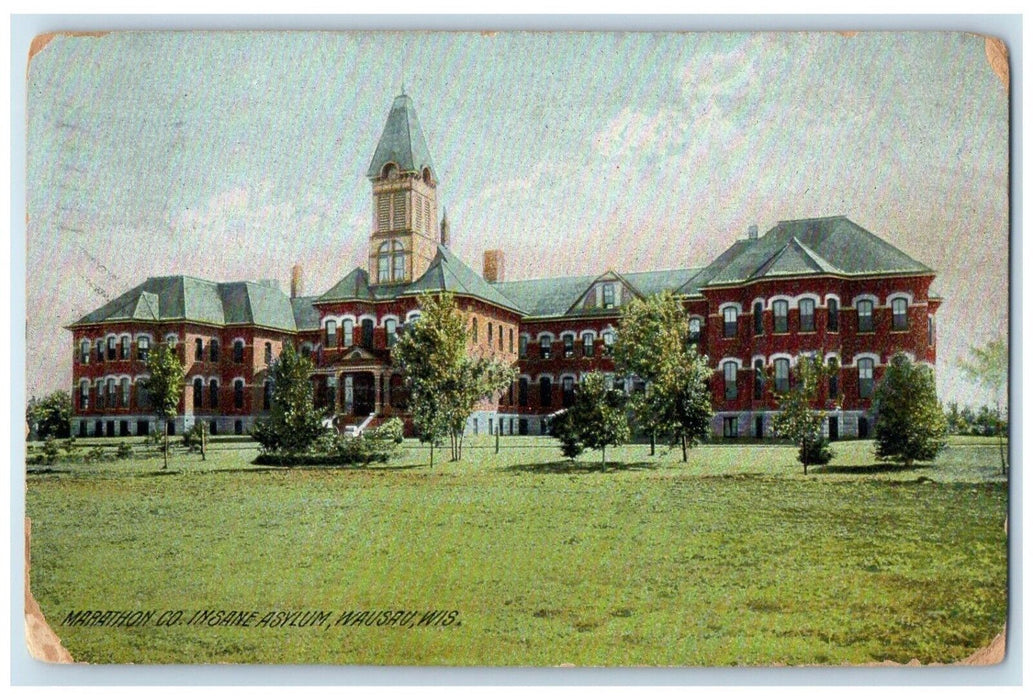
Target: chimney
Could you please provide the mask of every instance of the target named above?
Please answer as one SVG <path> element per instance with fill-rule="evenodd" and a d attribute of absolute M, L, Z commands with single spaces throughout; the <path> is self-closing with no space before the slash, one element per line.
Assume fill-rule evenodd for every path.
<path fill-rule="evenodd" d="M 498 249 L 484 250 L 483 267 L 483 278 L 490 283 L 504 282 L 504 254 L 502 250 Z"/>
<path fill-rule="evenodd" d="M 301 264 L 297 262 L 292 268 L 291 273 L 290 298 L 295 298 L 300 297 L 303 293 L 303 276 Z"/>
<path fill-rule="evenodd" d="M 753 224 L 748 227 L 748 240 L 757 240 L 758 238 L 759 228 L 757 224 Z"/>
<path fill-rule="evenodd" d="M 440 244 L 446 247 L 449 247 L 449 228 L 450 228 L 447 215 L 447 208 L 443 208 L 443 217 L 440 226 Z"/>

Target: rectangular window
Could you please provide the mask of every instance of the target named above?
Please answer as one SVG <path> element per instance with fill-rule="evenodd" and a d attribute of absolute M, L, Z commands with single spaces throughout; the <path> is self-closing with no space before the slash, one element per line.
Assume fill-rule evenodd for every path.
<path fill-rule="evenodd" d="M 387 344 L 388 347 L 394 347 L 397 339 L 397 322 L 393 319 L 387 319 L 385 322 L 385 328 Z"/>
<path fill-rule="evenodd" d="M 327 348 L 337 348 L 337 326 L 336 321 L 330 320 L 326 322 L 325 331 L 325 344 Z"/>
<path fill-rule="evenodd" d="M 192 404 L 195 411 L 200 409 L 202 407 L 203 399 L 203 380 L 200 378 L 195 378 L 193 382 L 193 397 Z"/>
<path fill-rule="evenodd" d="M 244 382 L 241 380 L 235 380 L 234 385 L 234 407 L 241 410 L 244 406 Z"/>
<path fill-rule="evenodd" d="M 927 331 L 928 335 L 927 342 L 929 346 L 933 346 L 935 343 L 935 332 L 934 317 L 930 315 L 927 319 Z"/>
<path fill-rule="evenodd" d="M 90 342 L 87 340 L 83 340 L 80 345 L 80 362 L 83 364 L 88 364 L 90 357 Z"/>
<path fill-rule="evenodd" d="M 603 308 L 613 308 L 615 305 L 615 289 L 613 283 L 607 283 L 602 286 L 603 304 Z"/>
<path fill-rule="evenodd" d="M 107 386 L 108 398 L 107 400 L 110 407 L 115 408 L 119 407 L 116 380 L 112 378 L 108 380 Z"/>
<path fill-rule="evenodd" d="M 522 334 L 519 338 L 519 343 L 518 347 L 519 351 L 519 359 L 526 359 L 528 355 L 528 337 Z"/>
<path fill-rule="evenodd" d="M 528 379 L 524 377 L 520 377 L 518 383 L 518 397 L 519 405 L 523 407 L 527 407 L 529 402 L 528 391 Z"/>
<path fill-rule="evenodd" d="M 494 336 L 493 333 L 493 325 L 490 321 L 487 325 L 487 340 L 489 347 L 492 345 Z"/>
<path fill-rule="evenodd" d="M 219 343 L 217 339 L 213 338 L 209 342 L 209 358 L 211 362 L 219 362 Z"/>
<path fill-rule="evenodd" d="M 131 341 L 129 336 L 121 336 L 120 343 L 120 360 L 128 360 L 130 356 L 130 345 Z"/>
<path fill-rule="evenodd" d="M 79 406 L 80 410 L 87 410 L 89 407 L 89 385 L 86 383 L 81 383 L 79 389 Z"/>
<path fill-rule="evenodd" d="M 200 338 L 195 338 L 195 347 L 194 360 L 198 362 L 202 361 L 204 356 L 203 349 L 203 340 Z"/>
<path fill-rule="evenodd" d="M 764 372 L 763 361 L 758 359 L 754 363 L 754 383 L 753 398 L 756 400 L 762 400 L 764 396 Z"/>
<path fill-rule="evenodd" d="M 874 332 L 873 315 L 872 317 L 873 306 L 872 302 L 868 300 L 862 300 L 857 302 L 856 306 L 858 318 L 858 332 Z"/>
<path fill-rule="evenodd" d="M 105 357 L 104 352 L 104 341 L 100 339 L 96 340 L 96 352 L 97 362 L 104 362 Z"/>
<path fill-rule="evenodd" d="M 96 395 L 96 405 L 98 409 L 104 409 L 106 404 L 105 400 L 104 383 L 102 379 L 96 383 L 95 393 Z"/>
<path fill-rule="evenodd" d="M 149 349 L 150 339 L 145 336 L 137 338 L 137 359 L 140 361 L 147 362 L 149 355 Z"/>
<path fill-rule="evenodd" d="M 753 317 L 754 335 L 763 335 L 763 303 L 759 301 L 754 303 L 753 310 Z"/>
<path fill-rule="evenodd" d="M 136 382 L 136 396 L 137 408 L 145 410 L 150 408 L 150 401 L 147 389 L 146 380 Z"/>
<path fill-rule="evenodd" d="M 839 317 L 838 300 L 829 298 L 827 302 L 828 306 L 828 322 L 827 329 L 831 332 L 839 332 Z"/>
<path fill-rule="evenodd" d="M 511 354 L 514 350 L 514 330 L 512 327 L 508 329 L 508 350 Z"/>
<path fill-rule="evenodd" d="M 737 334 L 737 318 L 738 312 L 735 307 L 726 307 L 723 312 L 723 334 L 725 338 L 734 338 Z"/>
<path fill-rule="evenodd" d="M 605 356 L 610 356 L 612 353 L 613 347 L 615 340 L 614 332 L 608 331 L 603 333 L 603 352 Z"/>
<path fill-rule="evenodd" d="M 811 299 L 802 299 L 799 304 L 800 320 L 800 332 L 811 332 L 815 330 L 814 312 L 815 308 L 815 302 Z"/>
<path fill-rule="evenodd" d="M 566 334 L 563 336 L 564 358 L 572 358 L 574 355 L 574 336 L 571 334 Z"/>
<path fill-rule="evenodd" d="M 352 320 L 347 319 L 342 322 L 342 347 L 351 347 L 354 343 L 354 324 Z"/>
<path fill-rule="evenodd" d="M 839 393 L 839 380 L 838 373 L 831 373 L 828 380 L 828 389 L 829 397 L 832 398 L 838 397 Z"/>
<path fill-rule="evenodd" d="M 724 369 L 725 399 L 736 399 L 738 394 L 737 389 L 737 365 L 733 362 L 725 362 Z"/>
<path fill-rule="evenodd" d="M 545 376 L 539 379 L 540 393 L 539 402 L 542 407 L 550 407 L 552 403 L 552 395 L 551 380 Z"/>
<path fill-rule="evenodd" d="M 125 408 L 130 408 L 130 380 L 127 378 L 121 378 L 121 406 Z"/>
<path fill-rule="evenodd" d="M 871 398 L 874 388 L 874 379 L 873 375 L 874 369 L 874 363 L 872 359 L 868 358 L 863 358 L 858 360 L 859 398 Z"/>
<path fill-rule="evenodd" d="M 779 300 L 772 303 L 774 333 L 788 333 L 788 302 L 783 300 Z"/>
<path fill-rule="evenodd" d="M 406 192 L 396 192 L 392 194 L 392 216 L 391 225 L 393 230 L 397 230 L 405 228 L 406 224 Z"/>
<path fill-rule="evenodd" d="M 701 338 L 702 321 L 698 318 L 691 318 L 689 321 L 689 342 L 695 344 L 699 342 Z"/>
<path fill-rule="evenodd" d="M 377 232 L 386 231 L 390 229 L 390 198 L 389 194 L 380 194 L 377 199 Z"/>
<path fill-rule="evenodd" d="M 107 339 L 107 357 L 108 361 L 113 361 L 117 359 L 116 348 L 116 340 L 114 336 L 109 336 Z"/>
<path fill-rule="evenodd" d="M 583 355 L 590 358 L 594 356 L 594 334 L 587 334 L 583 336 Z"/>
<path fill-rule="evenodd" d="M 562 399 L 564 407 L 569 407 L 573 404 L 574 396 L 574 387 L 573 378 L 569 377 L 565 377 L 562 381 Z"/>
<path fill-rule="evenodd" d="M 233 349 L 233 361 L 238 364 L 243 363 L 244 359 L 244 345 L 243 341 L 238 340 L 234 342 Z"/>
<path fill-rule="evenodd" d="M 551 359 L 551 344 L 552 340 L 550 336 L 543 336 L 540 340 L 540 353 L 541 359 Z"/>
<path fill-rule="evenodd" d="M 264 361 L 267 366 L 272 364 L 273 360 L 273 356 L 271 343 L 266 342 L 264 346 Z"/>
<path fill-rule="evenodd" d="M 213 378 L 209 383 L 209 404 L 212 409 L 218 408 L 219 403 L 218 396 L 219 393 L 218 388 L 218 382 Z"/>
<path fill-rule="evenodd" d="M 272 382 L 269 380 L 265 380 L 263 388 L 263 410 L 270 410 L 272 397 Z"/>
<path fill-rule="evenodd" d="M 373 349 L 374 320 L 370 319 L 364 319 L 361 324 L 362 334 L 362 346 L 367 349 Z"/>
<path fill-rule="evenodd" d="M 738 417 L 725 417 L 723 421 L 723 436 L 726 438 L 735 438 L 739 437 Z"/>
<path fill-rule="evenodd" d="M 775 390 L 777 393 L 784 394 L 789 391 L 789 360 L 783 358 L 775 360 L 774 364 L 775 370 Z"/>

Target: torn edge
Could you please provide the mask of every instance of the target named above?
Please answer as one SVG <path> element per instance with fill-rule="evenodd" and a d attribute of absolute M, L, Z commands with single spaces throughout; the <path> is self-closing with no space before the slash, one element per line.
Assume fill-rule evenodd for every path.
<path fill-rule="evenodd" d="M 24 613 L 26 645 L 29 653 L 36 660 L 51 663 L 75 663 L 70 653 L 62 644 L 60 638 L 56 635 L 47 622 L 40 607 L 32 595 L 30 583 L 31 553 L 31 520 L 26 516 L 25 525 Z"/>

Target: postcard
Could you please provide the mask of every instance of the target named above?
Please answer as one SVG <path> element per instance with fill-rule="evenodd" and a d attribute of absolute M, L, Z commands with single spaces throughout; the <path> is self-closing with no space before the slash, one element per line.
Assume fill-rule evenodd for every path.
<path fill-rule="evenodd" d="M 959 32 L 637 32 L 125 31 L 37 36 L 27 63 L 26 623 L 31 654 L 45 661 L 94 664 L 300 664 L 485 667 L 727 667 L 994 664 L 1005 658 L 1008 599 L 1009 72 L 1007 48 L 999 38 Z"/>

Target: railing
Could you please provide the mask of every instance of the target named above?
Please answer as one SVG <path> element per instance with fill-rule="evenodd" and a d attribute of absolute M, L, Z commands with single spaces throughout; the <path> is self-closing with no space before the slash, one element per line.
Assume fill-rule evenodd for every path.
<path fill-rule="evenodd" d="M 371 412 L 362 423 L 356 426 L 352 425 L 346 426 L 345 431 L 346 434 L 352 437 L 356 437 L 362 434 L 363 431 L 374 421 L 377 416 L 376 412 Z"/>

